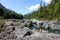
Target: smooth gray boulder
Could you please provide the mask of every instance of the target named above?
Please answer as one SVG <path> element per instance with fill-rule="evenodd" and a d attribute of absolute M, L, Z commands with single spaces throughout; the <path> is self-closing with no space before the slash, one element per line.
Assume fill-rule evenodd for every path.
<path fill-rule="evenodd" d="M 12 32 L 13 34 L 14 32 L 17 37 L 17 39 L 23 38 L 23 37 L 27 31 L 30 31 L 30 29 L 26 27 L 21 28 L 17 27 L 16 27 L 15 31 Z"/>
<path fill-rule="evenodd" d="M 41 33 L 37 32 L 31 35 L 32 36 L 27 36 L 22 39 L 24 40 L 59 40 L 60 38 L 60 34 L 56 34 L 50 33 Z"/>

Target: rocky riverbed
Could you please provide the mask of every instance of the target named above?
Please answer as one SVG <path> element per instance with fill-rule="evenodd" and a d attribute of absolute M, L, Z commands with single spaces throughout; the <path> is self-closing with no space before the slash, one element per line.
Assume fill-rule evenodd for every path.
<path fill-rule="evenodd" d="M 5 19 L 5 20 L 0 20 L 0 23 L 1 23 L 0 25 L 0 40 L 60 40 L 60 35 L 59 32 L 60 32 L 60 22 L 57 21 L 38 21 L 38 20 L 27 20 L 27 19 L 23 19 L 22 21 L 21 19 Z M 42 32 L 39 31 L 39 26 L 41 26 L 43 30 L 42 30 Z M 35 29 L 33 28 L 33 29 L 31 29 L 34 26 L 34 27 L 37 27 L 38 29 Z M 2 21 L 3 23 L 1 23 Z M 50 31 L 52 31 L 51 33 Z M 32 25 L 34 25 L 32 26 Z M 5 23 L 5 24 L 4 24 Z M 2 25 L 1 25 L 2 24 Z"/>

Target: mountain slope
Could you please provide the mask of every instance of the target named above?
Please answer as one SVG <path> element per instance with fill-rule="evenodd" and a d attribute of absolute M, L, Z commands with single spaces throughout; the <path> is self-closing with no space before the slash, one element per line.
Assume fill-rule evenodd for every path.
<path fill-rule="evenodd" d="M 0 3 L 0 19 L 22 19 L 23 17 L 23 15 L 17 13 L 11 10 L 6 8 Z"/>
<path fill-rule="evenodd" d="M 31 19 L 32 18 L 42 20 L 60 20 L 60 0 L 52 0 L 52 2 L 46 6 L 45 7 L 45 3 L 43 7 L 42 5 L 38 10 L 31 13 L 32 14 L 28 14 L 28 16 L 26 17 Z"/>

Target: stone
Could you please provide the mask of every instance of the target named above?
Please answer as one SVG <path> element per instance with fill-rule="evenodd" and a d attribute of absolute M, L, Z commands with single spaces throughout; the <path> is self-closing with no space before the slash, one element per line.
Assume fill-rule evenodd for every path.
<path fill-rule="evenodd" d="M 48 30 L 46 31 L 46 30 L 42 30 L 42 32 L 39 32 L 39 30 L 32 30 L 28 28 L 30 26 L 31 22 L 33 21 L 32 26 L 33 24 L 36 25 L 39 28 L 39 23 L 43 23 L 42 27 L 44 27 L 45 29 L 50 29 L 48 27 L 50 27 L 51 29 L 57 29 L 60 30 L 60 23 L 56 23 L 55 21 L 38 21 L 37 19 L 36 21 L 33 20 L 31 21 L 31 20 L 26 20 L 25 18 L 24 20 L 19 20 L 19 19 L 17 20 L 17 19 L 16 20 L 14 19 L 14 22 L 13 22 L 13 19 L 10 20 L 9 18 L 9 21 L 6 21 L 6 25 L 5 26 L 7 26 L 7 27 L 4 27 L 4 29 L 5 31 L 4 31 L 0 33 L 0 40 L 60 40 L 60 34 L 49 33 Z M 12 26 L 10 25 L 11 23 L 15 24 Z M 34 23 L 35 21 L 36 23 Z M 25 26 L 26 24 L 27 26 Z M 16 22 L 15 22 L 16 21 Z M 8 26 L 7 25 L 8 25 Z"/>

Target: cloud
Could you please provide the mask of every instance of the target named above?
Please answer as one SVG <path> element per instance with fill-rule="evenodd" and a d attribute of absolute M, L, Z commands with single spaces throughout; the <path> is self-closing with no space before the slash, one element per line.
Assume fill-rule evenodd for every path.
<path fill-rule="evenodd" d="M 30 12 L 38 10 L 38 9 L 40 6 L 40 4 L 35 4 L 37 5 L 33 5 L 29 7 L 28 8 L 28 9 Z"/>
<path fill-rule="evenodd" d="M 43 0 L 46 4 L 50 4 L 52 0 Z"/>
<path fill-rule="evenodd" d="M 24 10 L 22 10 L 26 12 L 21 12 L 25 14 L 30 13 L 34 11 L 38 10 L 38 9 L 40 6 L 40 4 L 35 4 L 37 5 L 27 6 L 26 6 Z"/>

